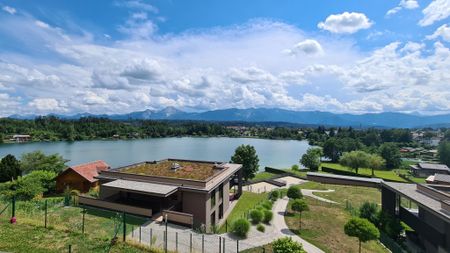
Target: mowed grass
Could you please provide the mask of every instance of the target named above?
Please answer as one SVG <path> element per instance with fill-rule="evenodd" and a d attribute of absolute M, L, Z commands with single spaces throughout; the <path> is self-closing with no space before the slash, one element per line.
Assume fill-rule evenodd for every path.
<path fill-rule="evenodd" d="M 407 182 L 407 181 L 396 174 L 394 170 L 376 170 L 374 171 L 375 177 L 376 177 L 384 179 L 396 181 L 401 182 Z M 322 166 L 327 167 L 338 170 L 347 171 L 352 171 L 354 172 L 351 168 L 343 166 L 339 164 L 335 163 L 323 163 Z M 372 170 L 368 168 L 359 168 L 358 173 L 358 174 L 362 175 L 371 176 L 372 174 Z"/>
<path fill-rule="evenodd" d="M 248 211 L 252 209 L 261 202 L 267 199 L 269 194 L 265 193 L 259 193 L 261 194 L 249 192 L 244 191 L 237 203 L 227 218 L 228 225 L 228 229 L 230 229 L 230 226 L 234 220 L 245 217 Z M 219 228 L 219 233 L 223 233 L 226 232 L 226 225 L 225 223 Z"/>
<path fill-rule="evenodd" d="M 359 208 L 365 201 L 374 202 L 379 204 L 381 200 L 381 193 L 377 189 L 362 187 L 333 185 L 323 184 L 313 182 L 309 182 L 301 185 L 301 188 L 310 189 L 334 189 L 336 192 L 326 193 L 316 193 L 316 195 L 338 202 L 338 204 L 330 204 L 310 198 L 305 197 L 310 209 L 302 214 L 302 229 L 299 231 L 299 215 L 294 213 L 288 204 L 288 214 L 285 218 L 289 228 L 306 240 L 320 248 L 326 252 L 341 252 L 345 253 L 358 252 L 358 242 L 356 238 L 348 237 L 344 232 L 344 225 L 351 217 L 350 212 L 345 209 L 347 205 L 346 202 L 350 203 L 355 208 Z M 368 243 L 363 243 L 363 252 L 389 252 L 377 241 L 373 241 Z"/>
<path fill-rule="evenodd" d="M 13 225 L 8 223 L 8 219 L 2 218 L 0 218 L 0 251 L 15 252 L 51 253 L 54 252 L 68 252 L 69 246 L 70 244 L 72 248 L 72 252 L 78 252 L 82 253 L 86 252 L 106 252 L 110 244 L 110 240 L 93 238 L 89 236 L 84 236 L 79 233 L 58 230 L 56 229 L 46 229 L 40 226 L 25 224 L 19 222 Z M 110 252 L 138 253 L 139 252 L 156 252 L 142 246 L 119 242 L 112 247 Z"/>
<path fill-rule="evenodd" d="M 264 172 L 260 172 L 256 174 L 254 178 L 251 179 L 251 181 L 256 181 L 269 179 L 277 175 L 278 174 L 262 171 Z"/>

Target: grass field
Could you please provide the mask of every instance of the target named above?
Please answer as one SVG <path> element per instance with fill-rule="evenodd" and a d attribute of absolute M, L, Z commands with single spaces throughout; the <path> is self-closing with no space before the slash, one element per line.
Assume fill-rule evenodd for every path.
<path fill-rule="evenodd" d="M 258 204 L 263 201 L 267 199 L 268 196 L 267 193 L 261 193 L 261 194 L 249 192 L 244 191 L 242 195 L 233 209 L 227 218 L 228 224 L 229 225 L 236 219 L 244 217 L 244 216 L 248 211 L 252 209 Z M 225 223 L 219 228 L 219 233 L 223 233 L 226 232 L 226 227 Z"/>
<path fill-rule="evenodd" d="M 374 171 L 375 177 L 376 177 L 384 179 L 397 181 L 400 182 L 407 182 L 407 181 L 396 174 L 394 170 L 376 170 Z M 353 171 L 349 168 L 336 163 L 323 163 L 322 166 L 325 166 L 333 169 L 345 171 Z M 358 174 L 362 175 L 371 176 L 372 174 L 372 170 L 368 168 L 359 168 L 358 173 Z"/>
<path fill-rule="evenodd" d="M 300 186 L 303 188 L 314 189 L 334 189 L 336 192 L 326 193 L 318 193 L 317 195 L 333 200 L 340 204 L 329 204 L 306 197 L 310 210 L 302 214 L 302 230 L 299 232 L 299 216 L 290 210 L 290 204 L 288 207 L 288 215 L 284 218 L 290 229 L 297 233 L 306 240 L 312 243 L 326 252 L 358 252 L 358 246 L 357 239 L 349 237 L 345 234 L 343 229 L 344 225 L 351 217 L 350 212 L 346 210 L 347 202 L 351 204 L 353 207 L 357 208 L 365 201 L 380 203 L 381 193 L 376 189 L 361 187 L 349 186 L 327 185 L 313 182 L 309 182 Z M 363 243 L 363 252 L 388 252 L 380 243 L 373 241 L 368 243 Z"/>
<path fill-rule="evenodd" d="M 264 172 L 260 172 L 256 174 L 254 178 L 250 179 L 253 181 L 257 181 L 262 180 L 269 179 L 277 175 L 278 174 L 262 171 Z"/>
<path fill-rule="evenodd" d="M 11 216 L 11 207 L 10 205 L 0 217 L 0 250 L 8 250 L 14 252 L 62 252 L 69 244 L 73 245 L 74 252 L 104 252 L 104 248 L 107 247 L 114 234 L 115 221 L 118 217 L 116 213 L 97 209 L 86 209 L 84 224 L 85 235 L 82 235 L 83 219 L 83 209 L 79 207 L 63 207 L 63 198 L 48 198 L 47 221 L 47 228 L 44 228 L 45 220 L 45 200 L 29 201 L 25 202 L 21 201 L 16 202 L 16 212 L 17 224 L 11 225 L 7 222 Z M 113 252 L 149 252 L 144 249 L 133 245 L 125 244 L 118 244 Z M 133 226 L 138 226 L 146 221 L 146 219 L 128 215 L 127 218 L 127 231 L 130 232 Z M 22 240 L 9 240 L 14 236 L 20 236 Z M 7 204 L 4 202 L 0 202 L 0 211 Z M 120 239 L 122 230 L 120 230 L 118 236 Z M 29 243 L 28 240 L 34 240 Z"/>

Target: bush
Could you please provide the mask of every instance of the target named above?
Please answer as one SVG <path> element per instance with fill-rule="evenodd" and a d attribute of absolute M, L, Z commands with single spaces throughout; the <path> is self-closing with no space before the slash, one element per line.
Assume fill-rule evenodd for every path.
<path fill-rule="evenodd" d="M 264 217 L 263 219 L 264 223 L 268 223 L 266 224 L 270 223 L 273 218 L 273 212 L 269 210 L 265 210 L 264 213 Z"/>
<path fill-rule="evenodd" d="M 279 197 L 280 199 L 280 192 L 278 190 L 274 190 L 269 193 L 269 199 L 272 201 L 276 201 Z"/>
<path fill-rule="evenodd" d="M 257 209 L 254 209 L 250 211 L 249 215 L 252 222 L 252 223 L 257 224 L 259 223 L 263 220 L 264 216 L 264 215 L 262 211 Z"/>
<path fill-rule="evenodd" d="M 289 187 L 287 192 L 287 196 L 292 199 L 299 199 L 303 197 L 300 187 L 296 185 L 294 185 Z"/>
<path fill-rule="evenodd" d="M 364 202 L 362 206 L 360 207 L 359 212 L 359 216 L 360 218 L 364 218 L 368 220 L 375 225 L 378 224 L 378 205 L 375 203 Z"/>
<path fill-rule="evenodd" d="M 296 164 L 294 165 L 292 165 L 291 169 L 295 171 L 298 171 L 299 170 L 299 166 Z"/>
<path fill-rule="evenodd" d="M 267 200 L 265 201 L 261 204 L 262 207 L 268 210 L 271 210 L 273 205 L 271 201 Z"/>
<path fill-rule="evenodd" d="M 243 218 L 242 218 L 235 220 L 232 224 L 232 233 L 240 237 L 246 237 L 250 229 L 250 225 L 249 221 Z"/>
<path fill-rule="evenodd" d="M 288 237 L 284 237 L 276 240 L 272 243 L 273 252 L 276 253 L 305 253 L 301 244 L 295 241 Z"/>
<path fill-rule="evenodd" d="M 55 183 L 54 178 L 56 177 L 56 173 L 51 171 L 32 171 L 32 172 L 22 177 L 20 177 L 16 180 L 2 184 L 0 186 L 0 195 L 4 195 L 7 199 L 11 199 L 15 195 L 18 200 L 30 200 L 34 198 L 41 197 L 45 193 L 52 192 L 55 187 Z M 14 191 L 13 189 L 17 189 Z"/>
<path fill-rule="evenodd" d="M 265 232 L 265 226 L 261 224 L 258 224 L 256 229 L 261 232 Z"/>

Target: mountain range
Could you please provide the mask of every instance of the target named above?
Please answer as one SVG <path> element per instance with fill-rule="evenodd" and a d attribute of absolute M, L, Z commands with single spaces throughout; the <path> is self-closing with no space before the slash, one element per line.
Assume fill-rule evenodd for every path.
<path fill-rule="evenodd" d="M 94 114 L 84 113 L 72 115 L 66 115 L 50 114 L 54 116 L 65 119 L 78 119 L 82 117 L 97 117 L 108 118 L 114 120 L 128 120 L 132 119 L 143 120 L 186 120 L 205 121 L 228 122 L 279 122 L 306 125 L 312 125 L 366 127 L 393 128 L 412 128 L 435 127 L 450 127 L 450 114 L 436 115 L 421 115 L 391 112 L 356 114 L 338 114 L 329 112 L 313 111 L 296 111 L 273 108 L 261 108 L 239 109 L 234 108 L 201 112 L 187 112 L 179 110 L 173 107 L 168 107 L 161 110 L 148 110 L 133 112 L 125 114 Z M 8 118 L 25 119 L 33 119 L 38 115 L 12 115 Z"/>

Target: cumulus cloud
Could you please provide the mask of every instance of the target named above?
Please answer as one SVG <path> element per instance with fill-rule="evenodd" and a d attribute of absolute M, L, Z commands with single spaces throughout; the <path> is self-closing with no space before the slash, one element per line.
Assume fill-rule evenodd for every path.
<path fill-rule="evenodd" d="M 44 112 L 56 112 L 67 111 L 59 101 L 53 98 L 36 98 L 31 101 L 30 101 L 28 105 L 35 108 L 39 111 Z"/>
<path fill-rule="evenodd" d="M 158 13 L 159 11 L 157 8 L 150 4 L 144 1 L 140 0 L 129 0 L 127 1 L 117 1 L 116 0 L 115 5 L 119 7 L 124 7 L 132 9 L 145 11 L 149 12 Z"/>
<path fill-rule="evenodd" d="M 322 47 L 318 41 L 312 39 L 308 39 L 298 43 L 291 49 L 284 50 L 285 53 L 292 55 L 296 55 L 300 54 L 309 56 L 310 55 L 319 55 L 323 54 L 323 50 Z"/>
<path fill-rule="evenodd" d="M 428 26 L 433 24 L 438 21 L 442 20 L 450 16 L 450 0 L 433 0 L 426 8 L 422 10 L 423 16 L 424 14 L 423 18 L 419 21 L 419 25 L 422 26 Z"/>
<path fill-rule="evenodd" d="M 401 10 L 404 9 L 415 9 L 419 7 L 417 0 L 401 0 L 399 4 L 395 7 L 387 11 L 386 16 L 390 16 L 395 14 Z"/>
<path fill-rule="evenodd" d="M 436 39 L 440 37 L 445 41 L 450 42 L 450 26 L 446 24 L 445 24 L 436 29 L 436 30 L 433 34 L 426 37 L 427 39 L 431 40 Z"/>
<path fill-rule="evenodd" d="M 344 33 L 351 34 L 363 29 L 367 29 L 371 27 L 374 23 L 363 13 L 354 12 L 348 13 L 350 12 L 346 12 L 339 14 L 333 14 L 327 17 L 325 21 L 318 24 L 318 28 L 329 31 L 333 33 Z"/>
<path fill-rule="evenodd" d="M 17 12 L 15 8 L 8 6 L 4 6 L 3 5 L 2 10 L 12 15 L 16 14 L 16 12 Z"/>

